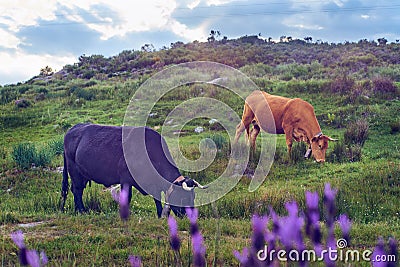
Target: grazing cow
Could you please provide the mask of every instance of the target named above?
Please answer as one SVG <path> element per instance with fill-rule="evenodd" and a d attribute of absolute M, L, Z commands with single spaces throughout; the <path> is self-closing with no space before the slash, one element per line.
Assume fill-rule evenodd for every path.
<path fill-rule="evenodd" d="M 194 187 L 206 188 L 194 180 L 182 176 L 175 164 L 170 154 L 164 138 L 158 132 L 146 127 L 128 127 L 108 126 L 92 124 L 77 124 L 66 133 L 64 140 L 64 164 L 62 188 L 62 201 L 61 206 L 63 210 L 68 192 L 68 173 L 72 182 L 71 190 L 74 196 L 75 211 L 84 212 L 85 208 L 82 199 L 83 190 L 90 180 L 108 187 L 115 184 L 121 184 L 121 186 L 129 185 L 129 202 L 132 196 L 132 185 L 144 195 L 151 195 L 154 199 L 158 217 L 169 214 L 170 208 L 178 216 L 185 215 L 185 207 L 194 207 Z M 166 202 L 172 199 L 176 205 L 166 205 L 163 211 L 160 197 L 163 190 L 166 194 Z"/>
<path fill-rule="evenodd" d="M 255 149 L 255 144 L 256 138 L 261 129 L 267 132 L 275 134 L 285 134 L 289 156 L 290 155 L 293 139 L 298 142 L 302 141 L 308 143 L 308 149 L 305 155 L 308 159 L 311 153 L 317 162 L 325 162 L 325 154 L 328 147 L 328 141 L 337 141 L 321 133 L 321 129 L 315 115 L 313 106 L 305 101 L 298 98 L 292 99 L 284 97 L 271 95 L 258 90 L 253 92 L 246 98 L 241 123 L 238 124 L 236 128 L 235 142 L 237 142 L 242 132 L 246 129 L 247 136 L 253 149 Z M 275 127 L 271 127 L 271 122 L 272 118 L 275 122 Z M 253 124 L 253 128 L 250 132 L 250 124 Z"/>

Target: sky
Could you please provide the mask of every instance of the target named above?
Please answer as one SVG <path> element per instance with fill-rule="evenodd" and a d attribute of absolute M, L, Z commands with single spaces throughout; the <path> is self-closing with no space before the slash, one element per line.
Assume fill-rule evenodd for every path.
<path fill-rule="evenodd" d="M 230 39 L 246 35 L 259 35 L 276 40 L 282 35 L 301 39 L 310 35 L 314 41 L 319 40 L 336 43 L 345 41 L 356 42 L 362 39 L 373 40 L 384 37 L 390 42 L 400 39 L 400 3 L 396 0 L 242 0 L 83 0 L 0 0 L 0 86 L 25 81 L 39 74 L 41 68 L 48 66 L 57 71 L 66 65 L 76 63 L 80 55 L 103 55 L 107 57 L 114 56 L 125 50 L 139 50 L 145 44 L 153 44 L 156 50 L 175 42 L 206 41 L 212 30 L 218 30 L 222 36 L 226 36 Z"/>

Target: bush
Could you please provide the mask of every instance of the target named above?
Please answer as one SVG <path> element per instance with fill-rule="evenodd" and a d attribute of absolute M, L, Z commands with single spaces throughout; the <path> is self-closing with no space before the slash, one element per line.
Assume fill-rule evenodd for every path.
<path fill-rule="evenodd" d="M 357 144 L 353 144 L 355 145 L 350 145 L 348 151 L 348 157 L 351 162 L 356 162 L 361 160 L 362 152 L 362 146 L 361 146 Z"/>
<path fill-rule="evenodd" d="M 347 75 L 342 75 L 337 77 L 331 82 L 330 87 L 330 92 L 332 93 L 343 94 L 347 94 L 351 92 L 355 84 L 355 80 Z"/>
<path fill-rule="evenodd" d="M 396 122 L 391 122 L 390 125 L 391 130 L 391 134 L 394 134 L 400 132 L 400 121 L 394 121 Z"/>
<path fill-rule="evenodd" d="M 26 108 L 30 106 L 31 106 L 31 104 L 29 100 L 25 99 L 20 99 L 15 101 L 15 106 L 18 108 Z"/>
<path fill-rule="evenodd" d="M 292 147 L 290 155 L 290 161 L 293 163 L 297 163 L 303 161 L 304 161 L 304 156 L 306 152 L 307 148 L 306 144 L 303 142 L 301 142 L 297 143 L 296 141 Z"/>
<path fill-rule="evenodd" d="M 13 147 L 12 157 L 15 162 L 19 168 L 24 169 L 28 169 L 33 166 L 40 167 L 44 167 L 48 166 L 51 162 L 55 154 L 49 147 L 45 147 L 38 151 L 33 143 L 21 143 Z"/>
<path fill-rule="evenodd" d="M 52 140 L 48 142 L 48 147 L 52 154 L 55 155 L 59 155 L 63 154 L 64 148 L 64 143 L 63 139 L 55 139 L 57 140 Z"/>
<path fill-rule="evenodd" d="M 2 87 L 4 88 L 0 88 L 0 104 L 6 104 L 14 100 L 18 97 L 18 93 L 16 89 L 12 87 Z"/>
<path fill-rule="evenodd" d="M 339 141 L 335 143 L 332 151 L 328 156 L 330 162 L 337 162 L 342 163 L 346 161 L 348 159 L 347 154 L 347 149 L 345 144 L 343 141 Z"/>
<path fill-rule="evenodd" d="M 344 141 L 347 146 L 357 145 L 361 147 L 363 147 L 364 144 L 368 137 L 369 124 L 368 123 L 365 119 L 361 119 L 356 121 L 349 124 L 344 134 Z"/>
<path fill-rule="evenodd" d="M 15 146 L 14 147 L 12 153 L 12 157 L 15 162 L 19 168 L 23 169 L 27 169 L 31 167 L 32 163 L 34 163 L 36 155 L 36 149 L 34 145 L 30 143 L 21 143 Z"/>
<path fill-rule="evenodd" d="M 78 98 L 82 98 L 89 101 L 89 100 L 93 100 L 95 97 L 95 96 L 94 92 L 90 91 L 91 90 L 81 88 L 77 88 L 74 92 L 74 93 Z"/>
<path fill-rule="evenodd" d="M 397 87 L 391 79 L 386 77 L 377 77 L 372 80 L 373 88 L 373 93 L 378 96 L 385 98 L 390 98 L 397 94 Z"/>
<path fill-rule="evenodd" d="M 50 150 L 47 148 L 42 148 L 41 150 L 37 151 L 36 155 L 35 155 L 33 164 L 37 167 L 44 167 L 48 166 L 51 162 L 54 155 L 51 150 Z"/>

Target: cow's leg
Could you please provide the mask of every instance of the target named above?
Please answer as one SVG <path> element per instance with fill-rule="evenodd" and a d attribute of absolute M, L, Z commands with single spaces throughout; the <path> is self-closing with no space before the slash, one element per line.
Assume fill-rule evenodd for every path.
<path fill-rule="evenodd" d="M 241 135 L 246 128 L 243 122 L 241 121 L 236 127 L 236 132 L 234 141 L 235 145 L 238 141 Z"/>
<path fill-rule="evenodd" d="M 157 213 L 158 218 L 161 218 L 162 212 L 163 210 L 161 201 L 155 198 L 154 199 L 156 207 Z"/>
<path fill-rule="evenodd" d="M 83 191 L 86 186 L 87 181 L 86 181 L 81 173 L 72 165 L 70 166 L 68 166 L 68 171 L 70 175 L 71 181 L 71 190 L 74 196 L 75 211 L 81 213 L 86 212 L 86 210 L 84 206 L 82 198 L 83 194 Z"/>
<path fill-rule="evenodd" d="M 82 198 L 83 194 L 83 192 L 84 188 L 77 188 L 73 183 L 72 186 L 71 190 L 74 196 L 75 213 L 76 212 L 82 213 L 86 212 L 86 210 L 84 206 Z"/>
<path fill-rule="evenodd" d="M 255 125 L 254 123 L 253 128 L 250 133 L 250 144 L 252 149 L 255 150 L 256 148 L 256 139 L 260 131 L 260 127 L 256 124 Z"/>
<path fill-rule="evenodd" d="M 293 129 L 289 128 L 290 129 L 285 129 L 285 131 L 286 143 L 289 156 L 290 158 L 292 146 L 293 140 Z"/>
<path fill-rule="evenodd" d="M 131 201 L 132 197 L 132 186 L 128 184 L 121 184 L 121 189 L 122 191 L 125 187 L 126 185 L 128 188 L 128 205 Z"/>
<path fill-rule="evenodd" d="M 253 112 L 247 104 L 245 104 L 244 107 L 242 118 L 241 122 L 236 126 L 236 131 L 234 143 L 237 143 L 238 141 L 238 140 L 245 129 L 246 129 L 247 137 L 247 141 L 249 138 L 249 131 L 250 125 L 254 118 L 254 114 Z"/>

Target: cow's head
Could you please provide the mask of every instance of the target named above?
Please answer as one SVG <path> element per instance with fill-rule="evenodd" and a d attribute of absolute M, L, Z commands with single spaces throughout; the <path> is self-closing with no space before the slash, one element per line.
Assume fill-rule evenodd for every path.
<path fill-rule="evenodd" d="M 176 180 L 173 184 L 179 186 L 177 187 L 171 186 L 166 193 L 165 197 L 166 199 L 166 203 L 162 212 L 162 217 L 168 217 L 171 209 L 177 217 L 181 217 L 185 215 L 186 211 L 185 212 L 186 207 L 194 207 L 194 201 L 195 195 L 194 188 L 197 187 L 202 189 L 206 189 L 208 187 L 202 185 L 193 179 L 187 177 L 183 177 L 183 179 Z M 175 203 L 180 205 L 169 205 L 169 203 Z"/>
<path fill-rule="evenodd" d="M 325 162 L 325 159 L 326 151 L 328 147 L 328 141 L 337 141 L 337 139 L 334 139 L 321 133 L 319 133 L 312 138 L 311 143 L 311 151 L 313 156 L 317 162 L 321 162 L 321 163 Z"/>

